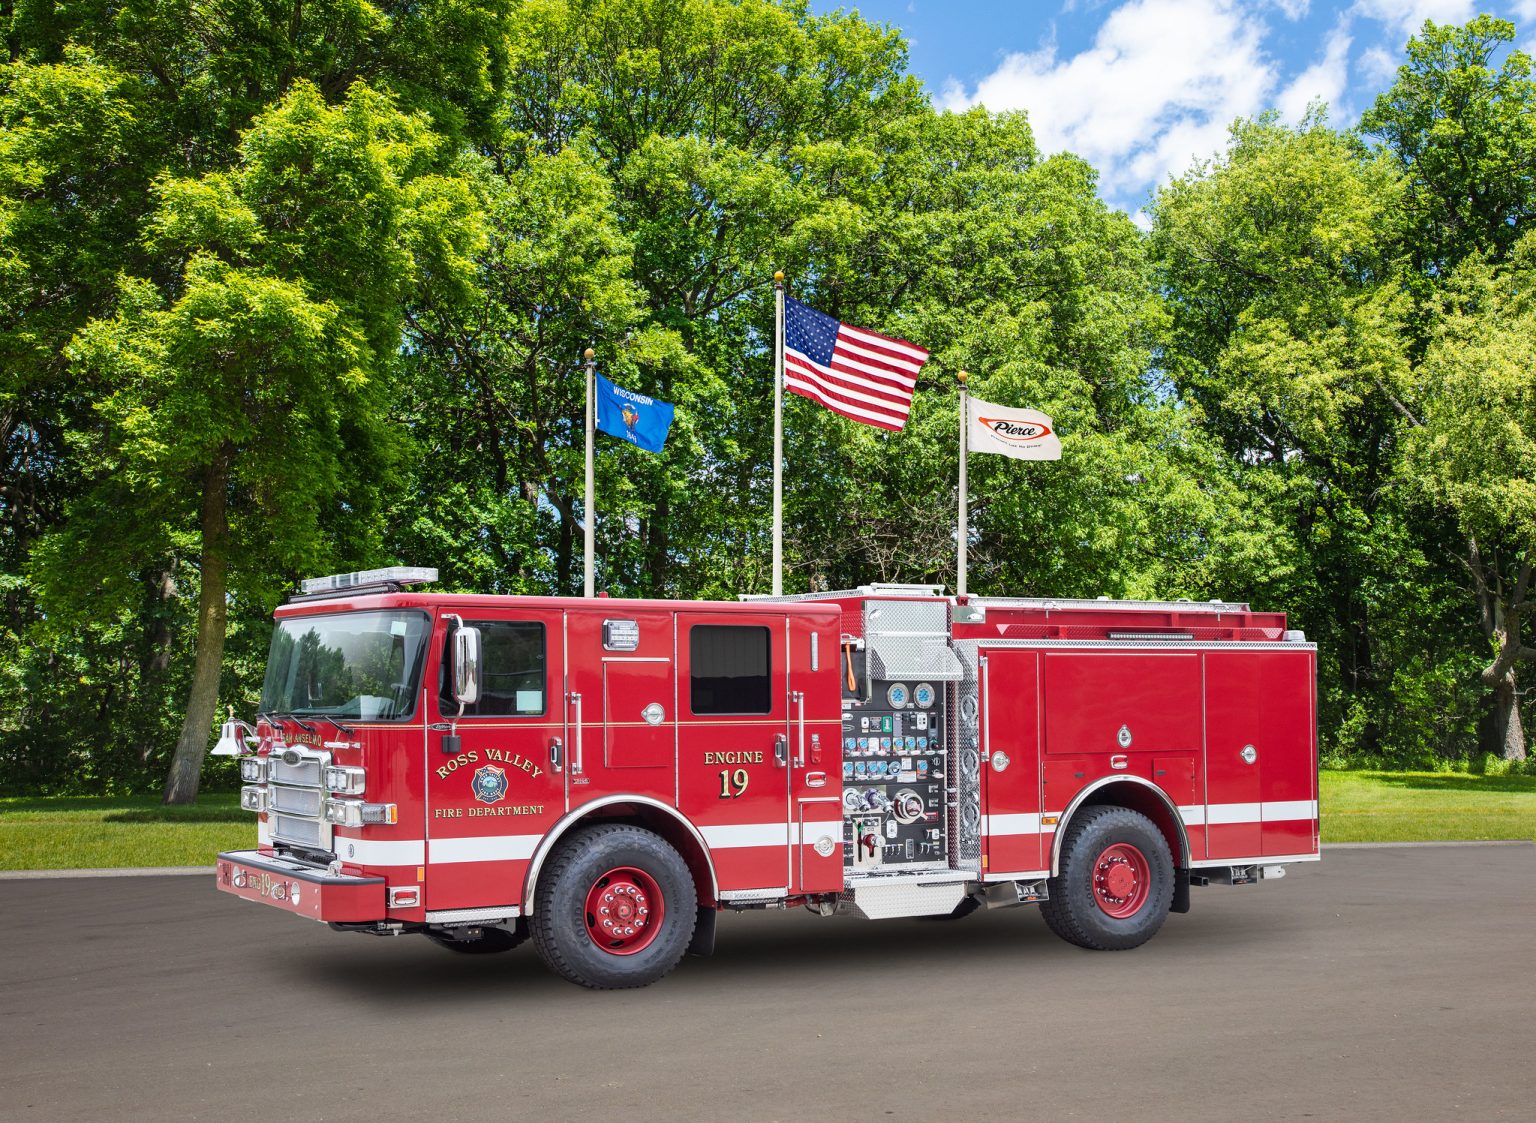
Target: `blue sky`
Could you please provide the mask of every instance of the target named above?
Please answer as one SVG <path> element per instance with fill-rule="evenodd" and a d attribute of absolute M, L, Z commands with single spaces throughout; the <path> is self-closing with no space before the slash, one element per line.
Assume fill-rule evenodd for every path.
<path fill-rule="evenodd" d="M 812 0 L 813 10 L 857 9 L 870 20 L 900 27 L 910 42 L 910 70 L 923 80 L 937 106 L 959 110 L 978 103 L 992 110 L 1027 109 L 1043 152 L 1073 151 L 1098 167 L 1104 199 L 1135 214 L 1156 186 L 1223 148 L 1229 122 L 1273 108 L 1295 122 L 1314 98 L 1326 101 L 1333 124 L 1348 127 L 1391 82 L 1408 38 L 1426 19 L 1461 24 L 1482 10 L 1514 21 L 1524 50 L 1536 49 L 1536 0 L 1183 0 Z"/>

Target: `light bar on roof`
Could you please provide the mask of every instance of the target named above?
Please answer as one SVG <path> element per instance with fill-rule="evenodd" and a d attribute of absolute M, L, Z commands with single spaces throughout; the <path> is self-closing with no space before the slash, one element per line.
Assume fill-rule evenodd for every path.
<path fill-rule="evenodd" d="M 392 584 L 400 585 L 430 583 L 438 581 L 438 569 L 430 567 L 410 567 L 400 566 L 340 574 L 302 580 L 301 587 L 303 594 L 308 595 L 330 592 L 340 592 L 358 588 Z"/>

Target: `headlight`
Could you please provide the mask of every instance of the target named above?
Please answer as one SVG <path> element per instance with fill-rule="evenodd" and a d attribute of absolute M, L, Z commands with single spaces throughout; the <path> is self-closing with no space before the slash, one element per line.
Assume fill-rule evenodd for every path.
<path fill-rule="evenodd" d="M 348 766 L 327 766 L 324 772 L 325 787 L 331 792 L 346 795 L 362 795 L 365 789 L 365 773 L 363 768 Z"/>
<path fill-rule="evenodd" d="M 241 780 L 258 785 L 267 781 L 267 758 L 256 756 L 241 758 L 240 763 Z"/>
<path fill-rule="evenodd" d="M 240 804 L 243 810 L 261 813 L 267 809 L 266 802 L 267 793 L 265 788 L 250 786 L 241 788 L 240 797 Z"/>
<path fill-rule="evenodd" d="M 324 817 L 327 822 L 346 827 L 356 827 L 379 824 L 395 824 L 398 819 L 397 805 L 390 803 L 367 803 L 351 800 L 330 799 L 325 802 Z"/>

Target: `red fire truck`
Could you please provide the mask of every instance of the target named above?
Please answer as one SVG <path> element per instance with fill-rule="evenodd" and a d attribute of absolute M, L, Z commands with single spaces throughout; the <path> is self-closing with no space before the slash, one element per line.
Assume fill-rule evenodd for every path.
<path fill-rule="evenodd" d="M 961 915 L 974 909 L 1038 903 L 1052 931 L 1085 949 L 1130 949 L 1151 938 L 1171 911 L 1188 911 L 1191 885 L 1254 883 L 1319 857 L 1314 648 L 1279 615 L 1240 604 L 946 597 L 938 587 L 892 585 L 735 603 L 451 595 L 409 589 L 436 578 L 432 570 L 389 569 L 315 580 L 278 612 L 257 724 L 229 723 L 223 744 L 241 755 L 242 805 L 258 815 L 258 848 L 218 856 L 219 889 L 349 931 L 386 935 L 418 933 L 459 954 L 504 952 L 530 937 L 549 968 L 589 988 L 634 987 L 662 978 L 689 952 L 709 954 L 721 910 L 798 907 L 870 918 Z"/>

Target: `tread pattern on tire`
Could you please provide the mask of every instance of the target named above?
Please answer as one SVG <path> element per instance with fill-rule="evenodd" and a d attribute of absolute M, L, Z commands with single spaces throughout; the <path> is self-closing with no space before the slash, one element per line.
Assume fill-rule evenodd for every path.
<path fill-rule="evenodd" d="M 548 967 L 571 982 L 594 989 L 626 989 L 649 985 L 671 973 L 688 949 L 698 917 L 693 878 L 680 854 L 665 840 L 649 830 L 629 824 L 608 824 L 584 828 L 567 836 L 559 843 L 539 878 L 536 909 L 530 923 L 535 949 Z M 663 887 L 666 911 L 662 928 L 651 945 L 632 956 L 610 956 L 592 944 L 583 924 L 579 932 L 560 932 L 563 920 L 559 898 L 571 889 L 568 882 L 574 867 L 592 860 L 593 855 L 614 854 L 601 860 L 610 864 L 634 863 L 636 851 L 659 866 L 648 870 L 659 882 L 665 877 L 678 884 Z M 575 890 L 584 899 L 589 885 L 581 883 Z M 574 946 L 561 946 L 568 937 Z"/>
<path fill-rule="evenodd" d="M 1148 941 L 1163 924 L 1172 902 L 1175 874 L 1172 856 L 1160 831 L 1146 816 L 1123 807 L 1105 805 L 1086 808 L 1073 818 L 1063 841 L 1061 875 L 1049 880 L 1050 898 L 1041 904 L 1041 913 L 1051 931 L 1065 941 L 1090 950 L 1128 950 Z M 1117 921 L 1101 913 L 1086 880 L 1080 880 L 1082 862 L 1091 862 L 1108 842 L 1123 840 L 1108 836 L 1121 830 L 1143 835 L 1142 839 L 1124 839 L 1136 843 L 1143 851 L 1152 870 L 1154 886 L 1149 906 L 1127 921 Z M 1091 833 L 1099 839 L 1081 847 L 1080 840 Z"/>

